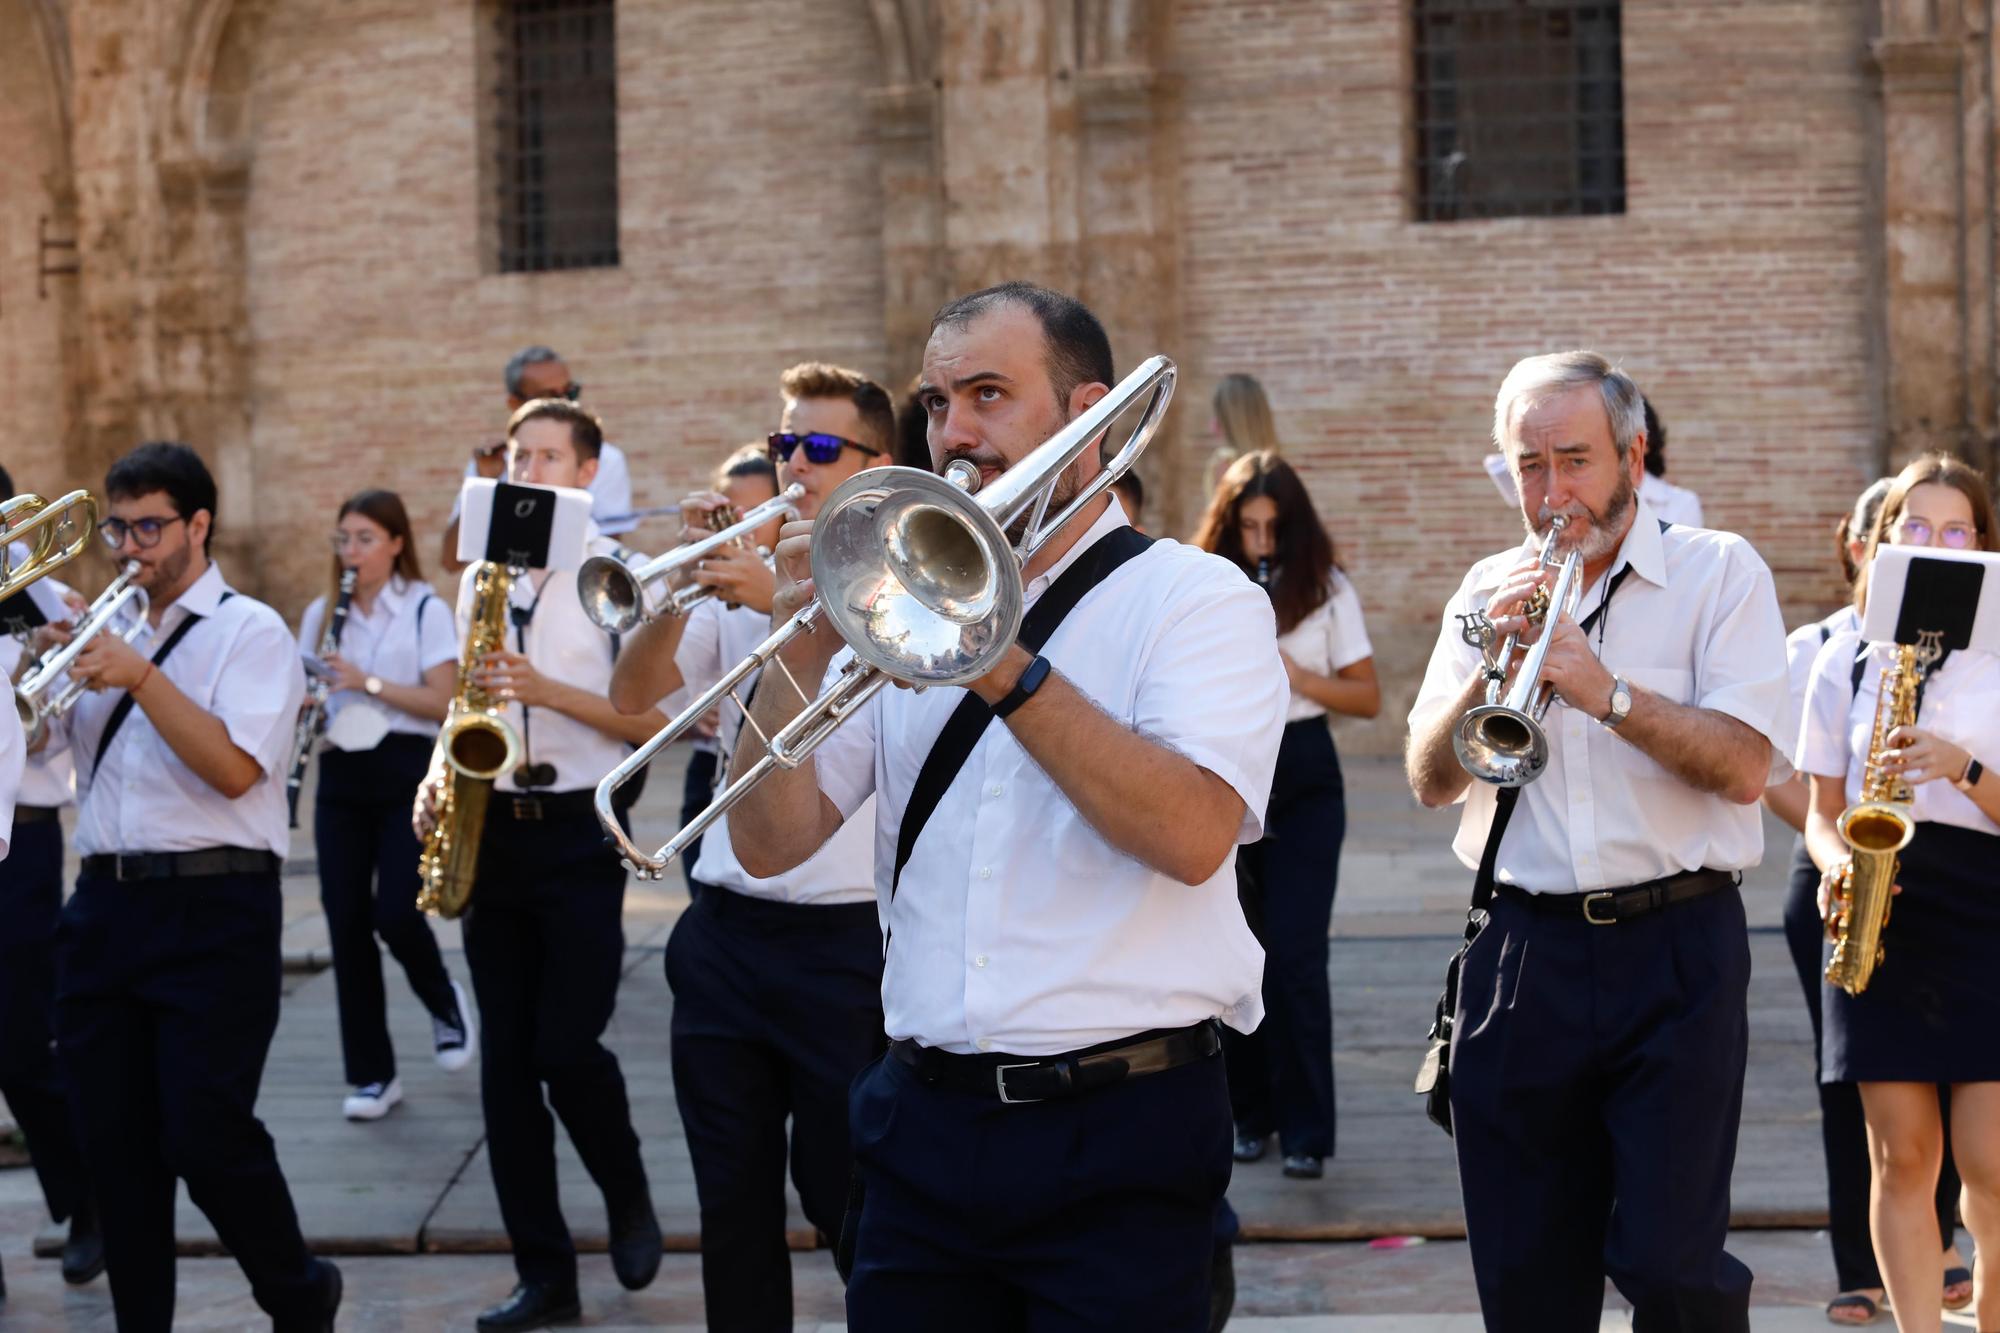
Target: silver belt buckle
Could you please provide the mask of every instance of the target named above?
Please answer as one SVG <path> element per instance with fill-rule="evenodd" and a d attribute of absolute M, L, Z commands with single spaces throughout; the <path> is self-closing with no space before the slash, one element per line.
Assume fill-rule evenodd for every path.
<path fill-rule="evenodd" d="M 1601 917 L 1595 915 L 1592 909 L 1594 903 L 1601 901 L 1610 902 L 1615 896 L 1614 891 L 1599 891 L 1585 895 L 1582 904 L 1582 915 L 1589 924 L 1600 926 L 1609 926 L 1618 924 L 1617 916 Z"/>
<path fill-rule="evenodd" d="M 1004 1076 L 1008 1070 L 1019 1068 L 1037 1068 L 1040 1061 L 999 1065 L 995 1067 L 995 1075 L 996 1089 L 1001 1102 L 1007 1104 L 1029 1104 L 1038 1102 L 1045 1099 L 1037 1097 L 1027 1097 L 1017 1098 L 1010 1096 L 1006 1087 Z"/>

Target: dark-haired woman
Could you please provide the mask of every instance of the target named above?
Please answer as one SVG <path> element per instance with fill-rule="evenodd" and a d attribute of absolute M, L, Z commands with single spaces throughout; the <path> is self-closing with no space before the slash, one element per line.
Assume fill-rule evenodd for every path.
<path fill-rule="evenodd" d="M 323 660 L 332 684 L 320 756 L 314 823 L 322 900 L 332 948 L 348 1095 L 341 1109 L 349 1120 L 379 1120 L 403 1097 L 388 1029 L 378 936 L 401 965 L 412 989 L 431 1016 L 435 1059 L 446 1070 L 463 1069 L 476 1052 L 472 1012 L 461 986 L 449 977 L 428 923 L 416 908 L 419 848 L 408 816 L 453 692 L 458 654 L 452 609 L 424 582 L 405 506 L 390 490 L 365 490 L 348 499 L 339 509 L 332 574 L 334 588 L 347 568 L 358 576 L 336 650 Z M 332 590 L 309 605 L 299 626 L 301 647 L 317 657 L 329 606 L 338 598 Z"/>
<path fill-rule="evenodd" d="M 1962 1180 L 1961 1211 L 1977 1251 L 1973 1284 L 1976 1328 L 2000 1329 L 2000 1287 L 1993 1261 L 2000 1248 L 2000 995 L 1991 975 L 2000 929 L 2000 776 L 1984 765 L 2000 765 L 2000 657 L 1975 647 L 1959 647 L 1934 664 L 1921 681 L 1914 723 L 1890 730 L 1880 764 L 1912 788 L 1915 835 L 1900 852 L 1896 900 L 1885 930 L 1886 958 L 1860 995 L 1822 986 L 1822 1080 L 1859 1084 L 1871 1161 L 1870 1226 L 1874 1251 L 1898 1326 L 1905 1333 L 1934 1333 L 1941 1328 L 1943 1274 L 1935 1196 L 1946 1135 Z M 1825 876 L 1822 903 L 1849 859 L 1838 817 L 1861 797 L 1875 728 L 1880 680 L 1891 648 L 1848 630 L 1833 635 L 1815 658 L 1795 765 L 1809 780 L 1806 845 Z M 1993 552 L 2000 546 L 1985 478 L 1953 457 L 1930 454 L 1904 468 L 1883 501 L 1856 584 L 1856 605 L 1867 618 L 1872 565 L 1884 544 Z M 1939 1107 L 1939 1083 L 1949 1084 L 1949 1118 Z"/>
<path fill-rule="evenodd" d="M 1227 468 L 1197 530 L 1194 544 L 1232 559 L 1270 592 L 1292 695 L 1261 841 L 1238 852 L 1239 879 L 1247 917 L 1267 952 L 1263 988 L 1267 1016 L 1255 1033 L 1231 1039 L 1227 1053 L 1239 1162 L 1261 1159 L 1273 1131 L 1278 1135 L 1287 1177 L 1317 1179 L 1335 1148 L 1335 1111 L 1328 959 L 1328 936 L 1345 823 L 1344 786 L 1327 715 L 1373 717 L 1380 708 L 1380 694 L 1358 597 L 1337 564 L 1333 543 L 1296 472 L 1272 450 L 1258 450 L 1238 458 Z"/>

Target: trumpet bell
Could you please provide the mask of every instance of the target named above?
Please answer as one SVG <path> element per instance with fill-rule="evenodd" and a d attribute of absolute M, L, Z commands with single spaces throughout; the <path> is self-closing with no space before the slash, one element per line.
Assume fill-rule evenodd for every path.
<path fill-rule="evenodd" d="M 1503 704 L 1483 704 L 1468 710 L 1460 720 L 1453 737 L 1455 752 L 1462 766 L 1477 779 L 1496 786 L 1519 787 L 1536 780 L 1548 764 L 1549 747 L 1545 729 L 1532 716 Z"/>
<path fill-rule="evenodd" d="M 869 469 L 849 479 L 828 498 L 815 523 L 811 553 L 815 593 L 834 630 L 864 662 L 897 679 L 921 685 L 963 685 L 992 670 L 1017 635 L 1024 607 L 1017 555 L 999 523 L 971 495 L 949 480 L 915 468 Z"/>
<path fill-rule="evenodd" d="M 577 573 L 578 595 L 587 616 L 595 624 L 609 632 L 623 634 L 636 629 L 645 619 L 644 589 L 638 578 L 624 562 L 611 555 L 595 555 L 586 560 Z"/>

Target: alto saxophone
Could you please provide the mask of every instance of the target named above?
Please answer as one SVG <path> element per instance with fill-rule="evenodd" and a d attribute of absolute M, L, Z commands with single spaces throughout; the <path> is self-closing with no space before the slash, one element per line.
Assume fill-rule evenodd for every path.
<path fill-rule="evenodd" d="M 431 915 L 454 919 L 463 913 L 473 890 L 486 809 L 494 781 L 518 765 L 521 745 L 514 728 L 504 719 L 502 704 L 474 679 L 486 654 L 503 649 L 514 572 L 496 563 L 483 562 L 474 567 L 472 614 L 458 669 L 455 692 L 437 740 L 437 757 L 442 759 L 442 783 L 435 803 L 435 822 L 420 853 L 418 908 Z"/>
<path fill-rule="evenodd" d="M 1851 855 L 1836 873 L 1834 887 L 1842 904 L 1828 917 L 1828 934 L 1834 945 L 1825 980 L 1853 996 L 1862 993 L 1886 955 L 1882 940 L 1902 850 L 1914 837 L 1913 788 L 1900 775 L 1887 771 L 1882 763 L 1890 733 L 1916 722 L 1919 685 L 1928 666 L 1939 654 L 1932 635 L 1926 635 L 1921 643 L 1897 645 L 1895 660 L 1883 669 L 1860 800 L 1843 811 L 1836 826 Z"/>

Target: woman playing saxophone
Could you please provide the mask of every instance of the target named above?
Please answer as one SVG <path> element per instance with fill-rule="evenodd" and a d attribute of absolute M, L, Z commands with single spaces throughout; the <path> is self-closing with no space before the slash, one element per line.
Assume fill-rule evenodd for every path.
<path fill-rule="evenodd" d="M 1867 644 L 1848 629 L 1831 635 L 1813 665 L 1797 764 L 1810 783 L 1806 844 L 1822 875 L 1822 907 L 1843 936 L 1827 950 L 1831 976 L 1821 992 L 1824 1033 L 1822 1080 L 1859 1083 L 1868 1132 L 1872 1185 L 1870 1230 L 1889 1299 L 1903 1333 L 1936 1333 L 1942 1322 L 1943 1265 L 1932 1201 L 1945 1139 L 1937 1085 L 1949 1084 L 1952 1148 L 1964 1182 L 1962 1213 L 1981 1255 L 1974 1285 L 1978 1328 L 2000 1328 L 2000 1042 L 2000 990 L 1990 980 L 1993 946 L 2000 941 L 2000 775 L 1985 772 L 1982 759 L 2000 764 L 2000 657 L 1970 648 L 1935 657 L 1921 645 Z M 1868 562 L 1883 543 L 1992 551 L 2000 548 L 1986 480 L 1956 459 L 1934 454 L 1911 463 L 1892 484 L 1868 543 Z M 1875 952 L 1858 929 L 1864 888 L 1847 897 L 1841 888 L 1873 873 L 1893 877 L 1897 896 L 1877 968 L 1866 974 Z M 1855 828 L 1868 817 L 1907 820 L 1912 834 L 1890 863 Z M 1856 589 L 1856 605 L 1865 608 L 1869 573 L 1865 564 Z"/>

